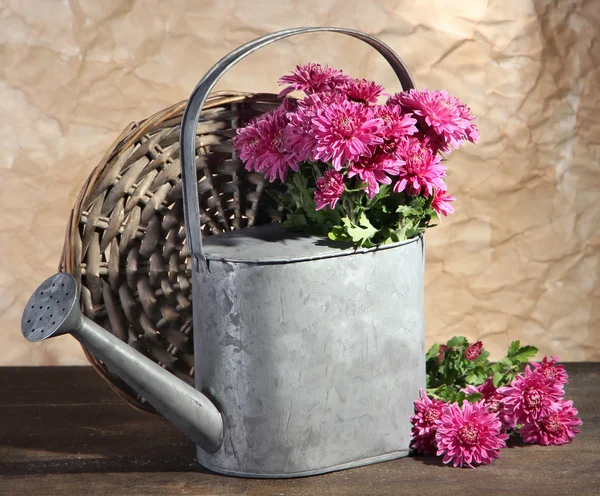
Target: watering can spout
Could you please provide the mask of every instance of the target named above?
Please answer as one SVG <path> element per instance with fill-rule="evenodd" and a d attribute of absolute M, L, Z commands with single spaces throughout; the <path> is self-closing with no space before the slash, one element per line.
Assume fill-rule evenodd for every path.
<path fill-rule="evenodd" d="M 223 419 L 218 409 L 207 397 L 154 362 L 129 346 L 112 334 L 81 314 L 75 279 L 70 274 L 60 273 L 51 277 L 41 284 L 31 297 L 23 314 L 21 326 L 23 334 L 29 341 L 37 342 L 54 336 L 70 333 L 111 370 L 136 391 L 158 411 L 189 436 L 198 445 L 208 452 L 216 452 L 221 446 L 223 439 Z"/>

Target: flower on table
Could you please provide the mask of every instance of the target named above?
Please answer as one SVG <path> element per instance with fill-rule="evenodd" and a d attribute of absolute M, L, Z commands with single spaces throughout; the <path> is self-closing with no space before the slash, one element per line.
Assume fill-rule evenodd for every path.
<path fill-rule="evenodd" d="M 551 379 L 555 382 L 563 385 L 568 382 L 568 375 L 565 370 L 564 365 L 558 364 L 557 365 L 558 357 L 551 357 L 550 360 L 546 357 L 544 357 L 541 363 L 532 362 L 533 370 L 540 373 L 544 376 Z"/>
<path fill-rule="evenodd" d="M 523 424 L 528 423 L 532 423 L 559 410 L 564 391 L 561 385 L 546 377 L 539 372 L 532 371 L 531 367 L 527 366 L 523 375 L 517 375 L 510 385 L 498 389 L 498 392 L 504 395 L 503 402 L 509 412 L 515 416 L 517 423 Z"/>
<path fill-rule="evenodd" d="M 447 345 L 443 344 L 442 343 L 439 347 L 438 353 L 437 356 L 438 363 L 441 364 L 443 361 L 445 357 L 446 352 L 450 349 L 449 348 Z"/>
<path fill-rule="evenodd" d="M 514 429 L 516 425 L 516 420 L 514 414 L 505 407 L 504 402 L 504 395 L 500 393 L 494 385 L 492 377 L 488 377 L 481 385 L 477 386 L 469 385 L 462 390 L 465 394 L 479 393 L 482 395 L 481 399 L 487 407 L 490 413 L 497 413 L 500 420 L 505 431 Z"/>
<path fill-rule="evenodd" d="M 490 413 L 484 402 L 470 403 L 466 399 L 460 407 L 458 403 L 444 405 L 440 419 L 437 423 L 435 438 L 437 445 L 437 456 L 443 456 L 443 463 L 451 464 L 455 467 L 461 467 L 465 465 L 471 467 L 490 463 L 500 455 L 500 450 L 506 446 L 505 442 L 508 436 L 502 429 L 502 425 L 496 413 Z"/>
<path fill-rule="evenodd" d="M 526 424 L 520 429 L 520 434 L 524 442 L 531 444 L 537 444 L 545 446 L 550 445 L 563 445 L 571 442 L 575 436 L 580 431 L 577 427 L 581 425 L 582 421 L 577 417 L 578 411 L 574 407 L 572 401 L 560 401 L 558 410 L 544 415 L 534 422 Z"/>
<path fill-rule="evenodd" d="M 483 344 L 481 341 L 477 341 L 476 343 L 469 345 L 465 351 L 465 356 L 467 360 L 471 361 L 475 361 L 481 354 L 483 346 Z"/>
<path fill-rule="evenodd" d="M 441 416 L 445 402 L 441 400 L 429 398 L 426 394 L 424 390 L 421 390 L 419 399 L 414 402 L 415 410 L 415 414 L 410 420 L 413 426 L 412 429 L 413 436 L 412 441 L 412 445 L 420 454 L 435 454 L 437 450 L 435 435 L 437 428 L 437 423 Z"/>
<path fill-rule="evenodd" d="M 520 436 L 525 443 L 556 446 L 570 443 L 577 434 L 582 423 L 572 402 L 564 399 L 564 387 L 568 377 L 563 365 L 558 364 L 558 357 L 544 357 L 541 362 L 529 362 L 539 350 L 534 346 L 521 346 L 519 341 L 512 341 L 505 357 L 491 364 L 481 341 L 470 343 L 464 336 L 454 336 L 444 344 L 434 344 L 426 354 L 427 398 L 422 390 L 415 404 L 415 416 L 411 418 L 413 435 L 412 446 L 421 454 L 435 453 L 443 458 L 443 462 L 458 467 L 486 464 L 497 458 L 509 436 Z M 434 404 L 438 407 L 430 417 L 435 419 L 428 424 L 423 420 Z"/>

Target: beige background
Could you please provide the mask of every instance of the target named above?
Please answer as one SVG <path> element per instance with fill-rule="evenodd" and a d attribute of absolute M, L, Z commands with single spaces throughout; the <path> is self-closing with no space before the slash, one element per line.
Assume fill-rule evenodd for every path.
<path fill-rule="evenodd" d="M 275 30 L 302 25 L 335 25 L 359 29 L 381 38 L 403 57 L 420 87 L 443 88 L 467 102 L 479 118 L 481 145 L 467 147 L 451 156 L 449 186 L 458 198 L 455 215 L 428 234 L 426 289 L 428 343 L 460 334 L 483 340 L 496 359 L 511 339 L 520 339 L 566 360 L 600 360 L 600 117 L 600 3 L 596 1 L 462 0 L 429 2 L 369 0 L 266 1 L 100 0 L 0 0 L 0 364 L 79 364 L 85 361 L 75 341 L 66 336 L 31 346 L 19 334 L 20 313 L 31 291 L 57 268 L 68 214 L 82 183 L 123 127 L 186 97 L 204 72 L 219 58 L 246 41 Z M 245 60 L 219 83 L 218 89 L 277 91 L 276 78 L 299 63 L 314 61 L 332 64 L 357 77 L 375 78 L 393 92 L 399 88 L 385 62 L 360 42 L 337 35 L 304 36 L 273 45 Z"/>

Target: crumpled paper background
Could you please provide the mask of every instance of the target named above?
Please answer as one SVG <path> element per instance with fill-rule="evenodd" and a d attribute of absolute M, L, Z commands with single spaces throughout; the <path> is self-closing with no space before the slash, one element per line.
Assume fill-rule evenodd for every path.
<path fill-rule="evenodd" d="M 0 365 L 82 364 L 86 362 L 76 342 L 67 336 L 32 345 L 20 335 L 20 314 L 33 288 L 57 270 L 68 214 L 87 175 L 124 127 L 186 97 L 206 70 L 232 49 L 263 34 L 290 27 L 308 25 L 352 27 L 375 35 L 394 48 L 405 61 L 420 88 L 443 88 L 464 100 L 478 117 L 482 138 L 479 146 L 467 146 L 450 156 L 448 185 L 457 198 L 456 213 L 427 235 L 426 304 L 427 344 L 459 334 L 483 341 L 497 359 L 513 338 L 539 346 L 541 352 L 568 360 L 600 360 L 600 117 L 600 9 L 596 0 L 557 1 L 525 0 L 517 2 L 470 0 L 424 2 L 372 0 L 239 1 L 127 0 L 3 0 L 0 9 Z M 340 35 L 324 34 L 293 38 L 268 47 L 247 58 L 223 78 L 216 89 L 276 92 L 276 78 L 296 65 L 314 60 L 341 68 L 353 76 L 374 78 L 392 92 L 400 89 L 385 61 L 363 43 Z"/>

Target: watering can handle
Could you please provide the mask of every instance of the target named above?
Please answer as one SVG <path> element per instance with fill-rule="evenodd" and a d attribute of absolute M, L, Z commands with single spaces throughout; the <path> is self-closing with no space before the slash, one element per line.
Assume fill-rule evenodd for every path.
<path fill-rule="evenodd" d="M 398 77 L 404 91 L 414 88 L 414 83 L 404 64 L 391 48 L 379 40 L 369 35 L 359 31 L 349 29 L 332 27 L 307 27 L 289 29 L 270 34 L 249 42 L 234 50 L 219 61 L 208 71 L 195 88 L 188 102 L 183 115 L 180 137 L 181 158 L 182 188 L 184 204 L 184 216 L 189 250 L 194 266 L 194 270 L 198 269 L 201 260 L 205 260 L 202 243 L 201 232 L 201 227 L 195 158 L 196 154 L 196 133 L 201 110 L 212 88 L 225 72 L 242 59 L 256 50 L 276 41 L 300 34 L 316 32 L 336 32 L 357 38 L 367 43 L 378 51 L 388 62 Z"/>

